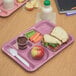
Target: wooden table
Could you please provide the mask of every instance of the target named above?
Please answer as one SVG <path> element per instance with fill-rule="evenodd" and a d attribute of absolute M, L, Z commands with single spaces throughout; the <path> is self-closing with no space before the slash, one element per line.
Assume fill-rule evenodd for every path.
<path fill-rule="evenodd" d="M 16 63 L 6 55 L 3 53 L 1 49 L 3 44 L 6 42 L 7 42 L 13 38 L 21 32 L 34 25 L 35 24 L 36 16 L 37 13 L 39 11 L 36 9 L 30 12 L 28 11 L 23 10 L 23 7 L 19 9 L 14 13 L 10 16 L 6 18 L 1 18 L 0 16 L 0 76 L 43 76 L 41 75 L 46 76 L 76 76 L 76 58 L 75 60 L 76 56 L 76 42 L 75 42 L 70 46 L 67 48 L 62 52 L 55 57 L 51 60 L 50 60 L 44 65 L 39 69 L 36 71 L 31 73 L 27 72 L 23 69 Z M 69 31 L 67 32 L 71 34 L 75 37 L 73 38 L 76 39 L 76 15 L 68 16 L 67 16 L 64 14 L 59 14 L 54 1 L 52 1 L 52 6 L 55 13 L 56 11 L 56 24 L 62 27 L 66 30 Z"/>

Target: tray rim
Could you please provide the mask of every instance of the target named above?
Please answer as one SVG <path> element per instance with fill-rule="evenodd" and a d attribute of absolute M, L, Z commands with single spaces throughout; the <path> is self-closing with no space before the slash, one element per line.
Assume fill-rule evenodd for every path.
<path fill-rule="evenodd" d="M 10 54 L 6 51 L 5 52 L 5 48 L 4 50 L 5 46 L 17 38 L 19 36 L 21 36 L 19 35 L 17 36 L 16 37 L 16 38 L 14 38 L 5 43 L 2 47 L 2 51 L 12 59 L 13 59 L 13 61 L 15 61 L 17 63 L 27 71 L 32 72 L 36 70 L 42 66 L 43 65 L 50 60 L 55 56 L 59 54 L 58 53 L 62 52 L 63 50 L 63 49 L 67 48 L 70 44 L 74 42 L 74 39 L 72 35 L 68 35 L 73 39 L 69 42 L 69 44 L 65 46 L 65 47 L 61 49 L 57 52 L 56 53 L 54 56 L 50 57 L 46 60 L 40 65 L 37 67 L 33 69 L 30 69 L 30 71 L 27 67 L 27 69 L 22 65 L 24 64 L 21 64 L 20 60 L 18 63 L 18 59 L 15 58 L 15 60 L 14 57 L 10 56 L 12 55 Z M 33 27 L 34 27 L 41 23 L 48 22 L 51 24 L 49 21 L 43 20 L 45 21 L 40 21 L 37 25 L 37 23 L 33 26 L 30 27 L 29 29 L 28 27 L 28 29 L 20 33 L 21 34 L 29 30 L 30 29 L 31 29 L 31 27 Z M 55 25 L 54 23 L 53 25 Z"/>

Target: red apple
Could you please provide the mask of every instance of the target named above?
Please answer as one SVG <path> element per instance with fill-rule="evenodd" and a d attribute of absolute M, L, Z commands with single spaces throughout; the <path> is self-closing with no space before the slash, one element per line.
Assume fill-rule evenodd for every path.
<path fill-rule="evenodd" d="M 31 56 L 35 59 L 41 59 L 44 55 L 44 48 L 41 46 L 36 46 L 32 48 L 31 52 Z"/>

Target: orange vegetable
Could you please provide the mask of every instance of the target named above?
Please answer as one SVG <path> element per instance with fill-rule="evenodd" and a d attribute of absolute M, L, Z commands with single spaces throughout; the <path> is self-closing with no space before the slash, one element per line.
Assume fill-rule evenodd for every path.
<path fill-rule="evenodd" d="M 34 43 L 36 43 L 40 41 L 41 39 L 42 41 L 43 36 L 41 34 L 38 38 L 37 37 L 35 41 L 34 39 Z"/>
<path fill-rule="evenodd" d="M 37 32 L 31 37 L 30 38 L 31 41 L 35 41 L 36 39 L 40 34 L 41 33 Z"/>

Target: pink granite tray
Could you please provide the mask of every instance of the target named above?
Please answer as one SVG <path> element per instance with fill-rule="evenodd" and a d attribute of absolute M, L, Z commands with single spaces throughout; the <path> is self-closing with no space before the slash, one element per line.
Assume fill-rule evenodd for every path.
<path fill-rule="evenodd" d="M 15 5 L 13 9 L 11 10 L 7 10 L 3 8 L 3 4 L 2 0 L 0 0 L 0 11 L 1 9 L 0 14 L 1 17 L 6 17 L 10 15 L 14 12 L 24 4 L 29 0 L 25 0 L 24 2 L 20 3 L 17 2 L 17 0 L 15 0 Z"/>
<path fill-rule="evenodd" d="M 28 42 L 27 48 L 28 46 L 28 48 L 22 51 L 18 49 L 16 42 L 17 37 L 19 37 L 21 34 L 21 36 L 25 34 L 27 32 L 33 29 L 34 30 L 38 31 L 39 32 L 43 35 L 51 32 L 55 26 L 55 25 L 47 21 L 42 21 L 40 22 L 27 30 L 23 32 L 19 35 L 15 38 L 3 45 L 2 49 L 5 54 L 6 54 L 19 64 L 26 70 L 32 72 L 30 71 L 35 71 L 36 70 L 45 63 L 56 55 L 60 52 L 64 50 L 62 49 L 66 50 L 64 49 L 69 46 L 74 40 L 72 36 L 70 35 L 69 34 L 69 39 L 67 43 L 66 43 L 61 46 L 60 47 L 56 52 L 54 52 L 51 50 L 50 50 L 42 45 L 41 42 L 35 43 L 36 44 L 32 43 L 29 39 Z M 40 45 L 44 47 L 45 51 L 45 53 L 42 59 L 40 60 L 35 60 L 31 57 L 30 52 L 31 48 L 35 45 Z M 17 50 L 19 55 L 25 59 L 30 65 L 30 67 L 28 67 L 22 63 L 15 57 L 14 57 L 8 52 L 8 48 L 11 47 Z"/>

